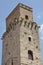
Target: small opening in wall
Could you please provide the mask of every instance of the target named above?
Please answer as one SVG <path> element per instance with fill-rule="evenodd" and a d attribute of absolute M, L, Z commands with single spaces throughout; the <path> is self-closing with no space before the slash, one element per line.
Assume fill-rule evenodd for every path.
<path fill-rule="evenodd" d="M 30 50 L 28 50 L 28 59 L 33 60 L 33 52 Z"/>
<path fill-rule="evenodd" d="M 31 41 L 31 37 L 28 37 L 28 40 Z"/>
<path fill-rule="evenodd" d="M 25 15 L 25 19 L 28 19 L 28 15 Z"/>

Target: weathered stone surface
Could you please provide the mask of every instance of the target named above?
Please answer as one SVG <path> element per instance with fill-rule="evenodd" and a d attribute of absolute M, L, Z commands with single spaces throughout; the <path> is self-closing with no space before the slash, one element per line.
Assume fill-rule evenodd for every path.
<path fill-rule="evenodd" d="M 26 6 L 22 4 L 18 4 L 18 5 L 6 19 L 6 30 L 5 35 L 4 33 L 2 40 L 3 38 L 3 43 L 2 56 L 2 65 L 42 65 L 41 58 L 40 44 L 39 41 L 40 43 L 39 39 L 38 32 L 38 27 L 37 23 L 35 23 L 33 19 L 33 14 L 32 16 L 33 12 L 32 14 L 32 8 Z M 28 51 L 31 50 L 33 54 L 33 60 L 31 57 L 29 60 L 28 55 Z M 28 19 L 25 18 L 26 14 L 28 17 L 27 16 Z M 30 52 L 29 54 L 31 55 Z"/>

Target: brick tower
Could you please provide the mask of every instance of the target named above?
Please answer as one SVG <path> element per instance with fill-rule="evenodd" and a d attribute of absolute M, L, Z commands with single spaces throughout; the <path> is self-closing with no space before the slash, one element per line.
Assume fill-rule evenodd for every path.
<path fill-rule="evenodd" d="M 33 17 L 33 13 L 32 8 L 20 3 L 16 6 L 16 7 L 9 15 L 6 19 L 6 32 L 4 33 L 2 38 L 3 42 L 2 56 L 2 65 L 42 65 L 41 59 L 41 55 L 40 52 L 41 54 L 40 49 L 39 38 L 38 33 L 38 29 L 39 27 L 35 21 L 34 23 Z"/>

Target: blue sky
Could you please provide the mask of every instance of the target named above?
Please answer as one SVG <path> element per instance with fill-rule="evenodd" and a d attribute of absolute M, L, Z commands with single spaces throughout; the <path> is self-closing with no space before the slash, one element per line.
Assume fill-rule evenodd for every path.
<path fill-rule="evenodd" d="M 33 8 L 33 12 L 34 22 L 35 20 L 38 24 L 39 25 L 40 25 L 39 33 L 40 41 L 40 46 L 41 50 L 42 62 L 43 60 L 43 0 L 0 0 L 0 65 L 1 65 L 2 57 L 2 42 L 1 38 L 3 33 L 5 32 L 6 28 L 6 18 L 10 12 L 14 9 L 17 4 L 21 2 L 21 3 L 25 3 L 24 4 Z"/>

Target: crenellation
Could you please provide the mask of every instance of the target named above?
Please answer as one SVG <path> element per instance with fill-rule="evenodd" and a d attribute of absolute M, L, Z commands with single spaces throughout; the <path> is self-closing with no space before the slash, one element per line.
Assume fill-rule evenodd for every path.
<path fill-rule="evenodd" d="M 30 22 L 30 20 L 28 24 L 28 21 L 24 21 L 24 26 L 31 30 L 35 29 L 33 30 L 36 31 L 38 30 L 38 28 L 37 24 L 33 23 L 35 22 Z"/>

